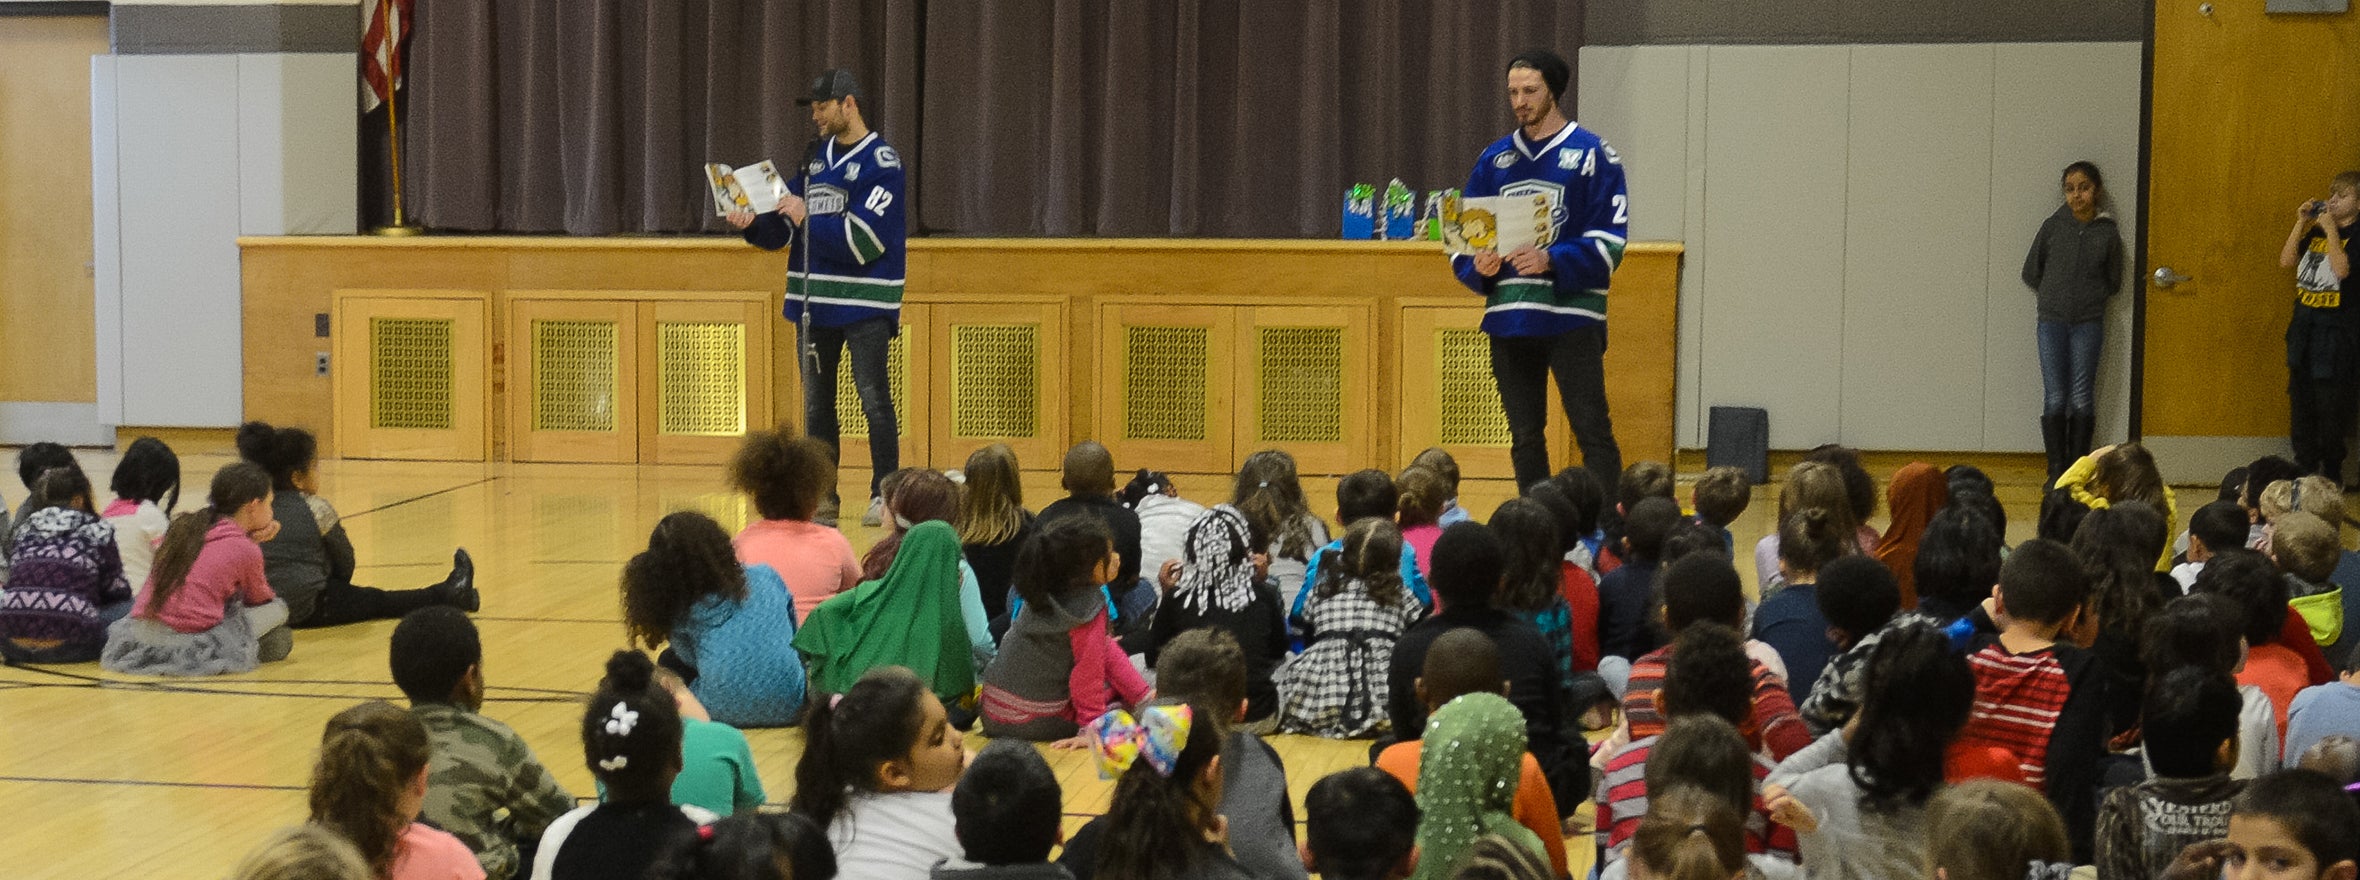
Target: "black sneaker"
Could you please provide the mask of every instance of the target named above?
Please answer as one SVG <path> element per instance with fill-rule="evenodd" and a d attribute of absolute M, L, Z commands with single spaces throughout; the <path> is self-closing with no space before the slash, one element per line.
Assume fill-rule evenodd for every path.
<path fill-rule="evenodd" d="M 441 586 L 443 603 L 467 612 L 480 611 L 481 598 L 474 581 L 474 566 L 471 557 L 463 547 L 454 552 L 454 565 L 450 576 Z"/>

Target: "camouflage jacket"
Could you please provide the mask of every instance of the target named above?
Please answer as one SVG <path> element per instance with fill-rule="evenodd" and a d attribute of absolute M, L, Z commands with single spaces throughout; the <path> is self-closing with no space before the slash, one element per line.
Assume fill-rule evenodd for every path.
<path fill-rule="evenodd" d="M 500 722 L 449 704 L 419 703 L 411 711 L 427 728 L 434 747 L 421 818 L 457 837 L 474 851 L 490 880 L 520 876 L 518 843 L 537 841 L 551 821 L 575 807 L 575 800 L 537 759 L 523 738 Z"/>

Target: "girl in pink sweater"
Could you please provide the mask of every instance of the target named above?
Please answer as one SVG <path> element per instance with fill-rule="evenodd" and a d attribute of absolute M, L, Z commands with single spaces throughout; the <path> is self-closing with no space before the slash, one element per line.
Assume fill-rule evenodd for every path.
<path fill-rule="evenodd" d="M 1143 677 L 1108 632 L 1106 606 L 1100 586 L 1114 577 L 1119 563 L 1109 531 L 1096 517 L 1066 517 L 1040 529 L 1025 542 L 1017 559 L 1016 588 L 1025 602 L 984 674 L 981 702 L 985 735 L 1053 742 L 1063 748 L 1086 748 L 1088 739 L 1076 735 L 1082 727 L 1119 703 L 1135 708 L 1145 703 L 1151 693 Z"/>
<path fill-rule="evenodd" d="M 732 486 L 751 497 L 761 518 L 747 525 L 733 540 L 738 560 L 746 566 L 767 565 L 778 574 L 792 595 L 795 624 L 800 625 L 824 600 L 855 587 L 862 579 L 860 564 L 845 533 L 813 520 L 821 499 L 835 485 L 836 473 L 830 449 L 821 441 L 773 430 L 751 431 L 728 467 Z"/>
<path fill-rule="evenodd" d="M 159 546 L 149 578 L 139 591 L 130 616 L 111 625 L 101 663 L 109 671 L 138 674 L 203 675 L 250 671 L 263 660 L 284 659 L 292 644 L 285 625 L 288 609 L 267 584 L 259 542 L 276 536 L 270 477 L 259 466 L 242 462 L 225 467 L 213 478 L 207 507 L 175 518 Z"/>

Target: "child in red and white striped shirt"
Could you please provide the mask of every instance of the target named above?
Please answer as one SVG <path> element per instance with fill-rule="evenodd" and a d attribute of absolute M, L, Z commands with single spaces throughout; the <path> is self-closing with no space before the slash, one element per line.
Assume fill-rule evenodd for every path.
<path fill-rule="evenodd" d="M 2092 586 L 2075 555 L 2062 543 L 2037 539 L 2018 546 L 2002 567 L 1994 617 L 2004 621 L 1998 639 L 1969 658 L 1977 681 L 1973 712 L 1959 739 L 1970 746 L 1997 746 L 2015 753 L 2027 783 L 2044 791 L 2064 818 L 2078 849 L 2087 849 L 2094 823 L 2093 787 L 2106 746 L 2105 683 L 2096 656 L 2069 641 L 2082 626 Z"/>

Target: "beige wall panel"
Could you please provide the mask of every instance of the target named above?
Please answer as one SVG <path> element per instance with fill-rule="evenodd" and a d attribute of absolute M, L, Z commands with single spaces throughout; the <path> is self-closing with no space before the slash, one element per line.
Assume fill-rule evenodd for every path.
<path fill-rule="evenodd" d="M 1842 337 L 1841 442 L 1863 448 L 1944 450 L 1976 447 L 1982 440 L 1985 300 L 1990 178 L 1993 50 L 1989 45 L 1863 46 L 1850 48 L 1850 109 L 1844 153 L 1847 160 Z"/>
<path fill-rule="evenodd" d="M 1705 291 L 1699 348 L 1706 354 L 1699 390 L 1704 403 L 1768 408 L 1774 448 L 1804 448 L 1838 439 L 1843 305 L 1849 50 L 1843 47 L 1716 47 L 1708 49 L 1710 77 L 1705 93 L 1709 131 L 1745 134 L 1715 138 L 1703 146 L 1710 188 L 1706 191 L 1704 234 L 1711 252 L 1701 269 Z"/>

